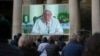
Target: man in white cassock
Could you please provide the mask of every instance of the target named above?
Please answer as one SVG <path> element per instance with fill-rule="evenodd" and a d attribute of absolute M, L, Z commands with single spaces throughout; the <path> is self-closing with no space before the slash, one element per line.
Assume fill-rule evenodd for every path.
<path fill-rule="evenodd" d="M 32 29 L 32 34 L 63 34 L 63 28 L 62 28 L 60 23 L 58 19 L 52 17 L 52 12 L 48 10 L 45 10 L 43 13 L 43 17 L 40 18 L 36 20 L 36 21 Z"/>

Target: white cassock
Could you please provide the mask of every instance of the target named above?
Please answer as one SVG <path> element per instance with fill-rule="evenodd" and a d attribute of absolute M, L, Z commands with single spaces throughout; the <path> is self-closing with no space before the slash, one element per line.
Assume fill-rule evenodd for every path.
<path fill-rule="evenodd" d="M 63 28 L 62 28 L 60 23 L 58 19 L 54 18 L 51 18 L 49 22 L 48 23 L 42 22 L 44 21 L 40 18 L 38 19 L 37 19 L 32 29 L 32 34 L 38 34 L 36 33 L 43 34 L 63 34 Z"/>

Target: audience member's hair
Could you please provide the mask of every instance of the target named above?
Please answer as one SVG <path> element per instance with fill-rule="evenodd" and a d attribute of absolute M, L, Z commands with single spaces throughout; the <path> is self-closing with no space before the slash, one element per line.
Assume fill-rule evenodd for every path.
<path fill-rule="evenodd" d="M 41 42 L 41 38 L 39 38 L 38 37 L 37 42 Z"/>
<path fill-rule="evenodd" d="M 87 39 L 85 43 L 85 49 L 83 55 L 84 56 L 100 56 L 100 33 L 95 33 L 92 37 Z"/>
<path fill-rule="evenodd" d="M 32 46 L 35 46 L 33 47 L 37 48 L 35 41 L 34 43 L 33 41 Z"/>
<path fill-rule="evenodd" d="M 13 41 L 12 39 L 10 44 L 18 47 L 18 36 L 16 35 L 14 35 L 14 39 Z"/>
<path fill-rule="evenodd" d="M 38 56 L 38 52 L 37 52 L 36 48 L 35 44 L 36 45 L 34 41 L 33 43 L 33 37 L 31 37 L 28 35 L 22 35 L 19 40 L 18 44 L 22 51 L 23 51 L 24 55 L 25 56 Z"/>
<path fill-rule="evenodd" d="M 18 42 L 18 46 L 21 47 L 25 47 L 33 44 L 33 38 L 31 37 L 25 36 L 27 35 L 22 35 L 19 40 Z"/>
<path fill-rule="evenodd" d="M 17 38 L 17 35 L 14 35 L 14 40 L 18 39 Z"/>
<path fill-rule="evenodd" d="M 76 42 L 78 38 L 80 41 L 80 36 L 77 34 L 73 34 L 70 40 L 75 40 Z"/>
<path fill-rule="evenodd" d="M 53 38 L 52 38 L 50 39 L 49 40 L 50 45 L 51 44 L 55 44 L 55 42 Z"/>
<path fill-rule="evenodd" d="M 22 36 L 22 33 L 18 33 L 17 36 L 20 37 Z"/>
<path fill-rule="evenodd" d="M 42 41 L 43 42 L 48 42 L 47 38 L 45 36 Z"/>
<path fill-rule="evenodd" d="M 11 27 L 10 23 L 7 19 L 1 18 L 0 19 L 0 39 L 3 38 L 1 39 L 5 38 L 3 39 L 7 38 L 6 39 L 10 38 L 10 33 Z"/>
<path fill-rule="evenodd" d="M 20 38 L 22 35 L 23 34 L 19 33 L 17 35 L 16 41 L 18 42 Z"/>

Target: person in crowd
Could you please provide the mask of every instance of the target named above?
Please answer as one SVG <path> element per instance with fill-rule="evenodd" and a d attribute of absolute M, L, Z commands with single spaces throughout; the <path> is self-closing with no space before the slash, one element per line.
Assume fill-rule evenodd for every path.
<path fill-rule="evenodd" d="M 58 41 L 58 45 L 61 52 L 63 48 L 66 44 L 63 40 L 63 37 L 65 36 L 60 36 Z"/>
<path fill-rule="evenodd" d="M 6 19 L 4 18 L 0 18 L 0 56 L 23 56 L 23 53 L 19 48 L 8 44 L 8 39 L 10 39 L 11 38 L 10 33 L 11 35 L 10 29 L 11 31 L 11 26 L 10 22 Z"/>
<path fill-rule="evenodd" d="M 84 50 L 83 56 L 100 56 L 100 33 L 99 32 L 94 34 L 86 40 Z"/>
<path fill-rule="evenodd" d="M 46 47 L 48 43 L 48 41 L 46 37 L 44 37 L 41 44 L 37 47 L 39 48 L 37 49 L 40 54 L 40 56 L 47 56 L 47 54 L 45 50 Z"/>
<path fill-rule="evenodd" d="M 22 35 L 19 40 L 18 43 L 19 48 L 23 51 L 24 55 L 25 56 L 39 56 L 38 53 L 37 49 L 36 48 L 33 44 L 33 37 L 27 37 L 26 35 Z"/>
<path fill-rule="evenodd" d="M 56 46 L 57 44 L 58 46 L 58 40 L 54 40 Z"/>
<path fill-rule="evenodd" d="M 18 35 L 14 35 L 14 39 L 13 41 L 12 39 L 10 44 L 18 47 L 18 42 L 19 38 L 23 35 L 20 33 L 16 34 Z"/>
<path fill-rule="evenodd" d="M 49 10 L 44 10 L 43 15 L 44 16 L 40 18 L 36 20 L 36 21 L 33 27 L 32 32 L 34 34 L 63 34 L 63 28 L 62 28 L 58 19 L 52 17 L 52 12 Z"/>
<path fill-rule="evenodd" d="M 59 49 L 60 48 L 56 45 L 55 44 L 54 39 L 52 37 L 50 40 L 49 38 L 49 43 L 46 47 L 46 50 L 47 56 L 60 56 Z"/>
<path fill-rule="evenodd" d="M 32 46 L 34 46 L 34 47 L 37 51 L 37 46 L 35 41 L 34 43 L 33 41 Z"/>
<path fill-rule="evenodd" d="M 18 39 L 22 36 L 22 33 L 18 33 L 18 35 L 17 33 Z"/>
<path fill-rule="evenodd" d="M 38 38 L 37 41 L 37 46 L 39 46 L 40 45 L 42 40 L 40 39 L 42 38 Z"/>
<path fill-rule="evenodd" d="M 84 49 L 82 45 L 80 43 L 80 36 L 75 34 L 74 33 L 69 43 L 63 48 L 62 52 L 62 56 L 82 56 L 83 51 Z"/>
<path fill-rule="evenodd" d="M 17 35 L 14 35 L 14 40 L 11 40 L 10 44 L 15 46 L 18 47 L 18 42 L 16 41 L 17 37 Z"/>

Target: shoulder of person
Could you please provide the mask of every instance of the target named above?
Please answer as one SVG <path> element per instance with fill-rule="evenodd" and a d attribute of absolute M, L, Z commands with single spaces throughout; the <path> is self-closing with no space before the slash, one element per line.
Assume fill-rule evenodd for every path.
<path fill-rule="evenodd" d="M 16 52 L 21 52 L 21 49 L 18 47 L 11 45 L 8 46 L 13 50 L 18 51 Z"/>
<path fill-rule="evenodd" d="M 53 18 L 52 16 L 52 20 L 59 20 L 57 18 Z"/>
<path fill-rule="evenodd" d="M 40 46 L 45 45 L 47 43 L 40 43 L 39 47 Z"/>
<path fill-rule="evenodd" d="M 37 22 L 41 21 L 41 18 L 37 18 L 36 21 Z"/>
<path fill-rule="evenodd" d="M 23 51 L 18 47 L 11 45 L 9 45 L 9 49 L 13 51 L 12 52 L 17 54 L 18 55 L 23 56 Z"/>

